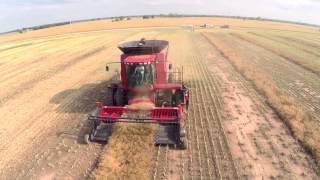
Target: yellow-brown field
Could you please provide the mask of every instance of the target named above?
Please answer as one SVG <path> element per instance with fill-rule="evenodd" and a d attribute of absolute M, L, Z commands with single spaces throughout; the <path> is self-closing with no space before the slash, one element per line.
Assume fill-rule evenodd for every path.
<path fill-rule="evenodd" d="M 21 34 L 13 33 L 1 37 L 0 42 L 4 42 L 8 41 L 29 39 L 30 38 L 43 37 L 55 35 L 59 35 L 69 33 L 74 33 L 92 31 L 106 30 L 119 29 L 134 28 L 153 27 L 173 27 L 187 25 L 194 25 L 199 26 L 205 24 L 210 24 L 218 26 L 225 25 L 229 25 L 233 26 L 247 28 L 274 29 L 295 31 L 312 32 L 316 32 L 318 29 L 314 27 L 310 27 L 299 25 L 282 23 L 266 21 L 248 20 L 225 18 L 199 17 L 187 17 L 185 18 L 162 18 L 148 19 L 134 18 L 128 21 L 126 20 L 122 21 L 112 22 L 112 20 L 104 20 L 78 23 L 67 25 L 54 27 L 35 31 L 36 32 L 29 32 L 25 34 Z"/>
<path fill-rule="evenodd" d="M 0 36 L 0 116 L 0 175 L 1 179 L 151 179 L 318 179 L 318 165 L 320 154 L 319 124 L 320 116 L 320 33 L 313 27 L 272 22 L 222 18 L 191 18 L 176 18 L 134 19 L 127 21 L 113 22 L 107 20 L 79 23 L 28 32 L 20 34 L 14 33 Z M 185 115 L 185 127 L 187 131 L 188 149 L 183 151 L 163 146 L 157 147 L 153 146 L 153 136 L 157 127 L 148 125 L 140 126 L 117 125 L 108 144 L 102 145 L 97 143 L 83 144 L 83 135 L 88 132 L 90 126 L 86 118 L 88 113 L 93 110 L 96 101 L 102 101 L 105 97 L 108 85 L 116 75 L 115 71 L 104 72 L 105 63 L 119 60 L 120 52 L 116 47 L 119 42 L 142 38 L 151 39 L 165 39 L 170 41 L 169 58 L 175 66 L 184 66 L 185 81 L 191 92 L 191 108 Z M 194 32 L 182 26 L 187 24 L 199 25 L 210 24 L 216 26 L 211 29 L 196 28 Z M 217 26 L 229 24 L 230 29 L 222 29 Z M 110 68 L 116 70 L 119 66 L 115 65 Z"/>

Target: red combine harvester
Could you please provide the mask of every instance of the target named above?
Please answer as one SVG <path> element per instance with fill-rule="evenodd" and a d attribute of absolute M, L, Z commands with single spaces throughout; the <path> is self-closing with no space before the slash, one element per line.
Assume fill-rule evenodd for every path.
<path fill-rule="evenodd" d="M 159 129 L 154 140 L 156 145 L 174 145 L 182 149 L 186 149 L 186 132 L 183 126 L 183 118 L 184 108 L 188 109 L 189 99 L 189 92 L 183 82 L 183 69 L 176 68 L 172 68 L 167 59 L 169 41 L 159 40 L 148 40 L 142 39 L 139 41 L 132 41 L 121 44 L 119 48 L 122 52 L 120 64 L 121 66 L 120 77 L 121 81 L 118 83 L 114 83 L 109 86 L 107 98 L 105 103 L 97 102 L 96 104 L 97 108 L 90 114 L 88 119 L 93 121 L 93 127 L 90 133 L 85 136 L 85 141 L 107 141 L 111 133 L 113 124 L 118 122 L 137 123 L 155 123 L 159 124 Z M 106 66 L 106 70 L 109 71 L 109 66 Z"/>

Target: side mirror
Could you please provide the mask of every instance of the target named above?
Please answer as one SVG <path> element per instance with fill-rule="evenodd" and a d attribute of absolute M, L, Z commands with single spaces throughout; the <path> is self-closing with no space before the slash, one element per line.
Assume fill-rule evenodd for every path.
<path fill-rule="evenodd" d="M 109 71 L 109 66 L 106 66 L 106 71 Z"/>
<path fill-rule="evenodd" d="M 169 64 L 169 70 L 173 69 L 172 68 L 172 64 Z"/>

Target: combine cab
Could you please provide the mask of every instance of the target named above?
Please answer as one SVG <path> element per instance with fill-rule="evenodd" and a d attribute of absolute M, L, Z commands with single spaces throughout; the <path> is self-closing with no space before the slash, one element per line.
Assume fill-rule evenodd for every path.
<path fill-rule="evenodd" d="M 90 133 L 84 137 L 86 142 L 93 141 L 106 141 L 111 133 L 113 124 L 121 122 L 130 123 L 156 123 L 160 126 L 155 138 L 155 144 L 160 145 L 164 144 L 177 146 L 183 149 L 186 148 L 186 133 L 183 127 L 183 120 L 184 108 L 188 109 L 189 99 L 189 92 L 183 82 L 183 73 L 182 69 L 172 68 L 167 59 L 168 45 L 168 41 L 160 40 L 146 40 L 142 39 L 139 41 L 132 41 L 121 44 L 119 48 L 122 52 L 120 64 L 121 68 L 120 77 L 120 82 L 111 84 L 104 104 L 100 102 L 96 103 L 96 108 L 89 116 L 89 120 L 93 122 L 93 127 Z M 107 72 L 110 68 L 106 66 Z"/>

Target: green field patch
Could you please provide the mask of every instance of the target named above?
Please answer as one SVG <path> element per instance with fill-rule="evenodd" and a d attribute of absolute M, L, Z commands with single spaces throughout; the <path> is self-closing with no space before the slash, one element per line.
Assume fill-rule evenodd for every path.
<path fill-rule="evenodd" d="M 1 52 L 13 49 L 20 48 L 20 47 L 24 47 L 29 46 L 34 44 L 32 43 L 23 43 L 25 44 L 21 44 L 12 46 L 6 48 L 0 49 L 0 53 Z"/>

